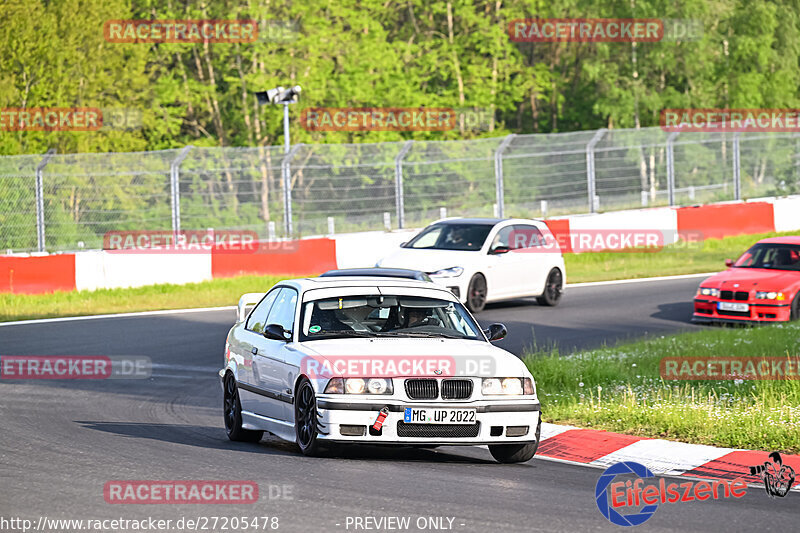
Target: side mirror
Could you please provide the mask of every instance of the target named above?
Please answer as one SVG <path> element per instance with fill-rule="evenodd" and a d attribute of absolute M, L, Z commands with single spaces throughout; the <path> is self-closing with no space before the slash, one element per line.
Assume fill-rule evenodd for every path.
<path fill-rule="evenodd" d="M 510 248 L 506 246 L 497 246 L 489 251 L 490 256 L 491 255 L 496 255 L 508 253 L 510 250 Z"/>
<path fill-rule="evenodd" d="M 726 267 L 730 267 L 733 266 L 733 260 L 731 259 L 725 259 L 725 265 Z"/>
<path fill-rule="evenodd" d="M 488 338 L 489 341 L 493 341 L 500 340 L 506 337 L 507 333 L 507 328 L 503 324 L 499 323 L 494 323 L 489 326 L 487 330 L 484 330 L 484 332 Z"/>
<path fill-rule="evenodd" d="M 287 333 L 290 339 L 291 337 L 291 332 L 287 332 L 282 326 L 278 324 L 268 324 L 264 330 L 263 336 L 266 338 L 275 340 L 288 341 L 287 337 Z"/>

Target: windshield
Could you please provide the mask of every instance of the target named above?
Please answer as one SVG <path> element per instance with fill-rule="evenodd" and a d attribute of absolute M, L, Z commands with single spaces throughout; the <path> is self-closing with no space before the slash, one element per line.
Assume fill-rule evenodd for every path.
<path fill-rule="evenodd" d="M 343 337 L 439 337 L 484 340 L 481 330 L 460 303 L 428 297 L 387 295 L 362 295 L 337 298 L 327 298 L 304 303 L 301 320 L 300 341 L 317 339 Z"/>
<path fill-rule="evenodd" d="M 800 245 L 781 244 L 773 243 L 755 244 L 735 262 L 733 266 L 739 268 L 756 268 L 782 270 L 791 270 L 796 271 L 800 270 Z"/>
<path fill-rule="evenodd" d="M 488 235 L 494 226 L 490 224 L 435 224 L 428 227 L 406 244 L 404 248 L 431 249 L 438 249 L 472 251 L 480 250 Z"/>

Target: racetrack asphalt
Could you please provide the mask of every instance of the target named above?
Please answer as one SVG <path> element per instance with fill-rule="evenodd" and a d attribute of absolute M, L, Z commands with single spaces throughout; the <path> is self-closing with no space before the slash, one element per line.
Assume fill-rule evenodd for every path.
<path fill-rule="evenodd" d="M 348 517 L 410 516 L 412 532 L 418 517 L 453 517 L 452 530 L 465 532 L 522 531 L 619 531 L 599 513 L 593 495 L 601 470 L 535 458 L 521 465 L 497 465 L 484 447 L 444 447 L 427 449 L 356 447 L 326 458 L 305 458 L 291 445 L 266 436 L 258 445 L 228 442 L 221 415 L 222 396 L 216 372 L 221 365 L 225 335 L 234 318 L 234 310 L 11 325 L 0 328 L 0 355 L 79 355 L 148 356 L 154 364 L 152 377 L 141 380 L 0 381 L 0 517 L 102 519 L 230 517 L 278 516 L 281 531 L 368 531 L 347 526 Z M 479 317 L 483 325 L 502 320 L 509 328 L 509 337 L 500 343 L 517 353 L 535 338 L 538 346 L 557 344 L 564 352 L 625 339 L 690 329 L 691 298 L 700 279 L 570 288 L 558 308 L 542 308 L 528 301 L 492 305 Z M 800 499 L 795 492 L 784 498 L 768 498 L 763 490 L 750 488 L 745 498 L 661 505 L 653 517 L 637 529 L 644 531 L 794 531 L 800 521 Z M 253 505 L 110 505 L 103 500 L 103 486 L 109 480 L 253 480 L 260 485 L 261 499 Z M 270 499 L 270 485 L 291 487 L 289 497 Z"/>

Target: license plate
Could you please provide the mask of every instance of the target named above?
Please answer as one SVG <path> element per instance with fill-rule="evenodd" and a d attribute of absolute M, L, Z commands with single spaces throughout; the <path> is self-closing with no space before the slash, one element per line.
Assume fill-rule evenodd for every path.
<path fill-rule="evenodd" d="M 404 422 L 415 424 L 473 424 L 477 422 L 475 409 L 449 409 L 427 408 L 405 408 L 404 413 Z"/>
<path fill-rule="evenodd" d="M 728 311 L 745 312 L 749 311 L 749 304 L 745 303 L 723 302 L 718 302 L 718 309 Z"/>

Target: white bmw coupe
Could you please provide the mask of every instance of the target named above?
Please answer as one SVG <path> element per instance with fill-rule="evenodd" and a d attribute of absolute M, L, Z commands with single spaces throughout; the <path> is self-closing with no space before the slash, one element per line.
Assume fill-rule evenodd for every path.
<path fill-rule="evenodd" d="M 543 221 L 522 219 L 454 218 L 441 220 L 430 225 L 393 253 L 377 262 L 376 267 L 408 268 L 427 272 L 433 281 L 448 288 L 474 313 L 481 312 L 486 303 L 522 297 L 536 297 L 539 305 L 554 306 L 558 304 L 563 293 L 566 277 L 563 255 L 558 242 Z"/>
<path fill-rule="evenodd" d="M 428 281 L 418 272 L 383 269 L 358 270 L 351 274 L 341 271 L 317 278 L 288 280 L 278 283 L 269 292 L 246 294 L 239 301 L 238 318 L 227 337 L 223 369 L 218 373 L 223 386 L 225 427 L 231 441 L 259 441 L 265 431 L 297 444 L 304 455 L 316 455 L 330 443 L 388 444 L 418 446 L 457 445 L 486 445 L 499 462 L 521 462 L 530 460 L 536 452 L 541 429 L 540 406 L 533 377 L 520 359 L 490 343 L 506 336 L 506 327 L 495 323 L 484 332 L 451 291 Z"/>

